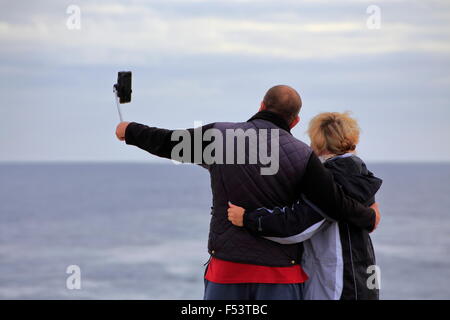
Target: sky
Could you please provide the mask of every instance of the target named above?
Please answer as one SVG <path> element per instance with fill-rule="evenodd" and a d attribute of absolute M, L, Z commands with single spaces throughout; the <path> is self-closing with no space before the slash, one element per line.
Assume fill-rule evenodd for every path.
<path fill-rule="evenodd" d="M 363 131 L 357 153 L 368 162 L 399 162 L 450 161 L 450 12 L 450 2 L 445 0 L 415 1 L 392 0 L 378 1 L 352 0 L 329 1 L 317 0 L 225 0 L 47 1 L 0 1 L 0 161 L 159 161 L 155 157 L 115 139 L 114 131 L 119 120 L 112 91 L 119 70 L 133 71 L 133 97 L 131 103 L 121 106 L 125 120 L 171 129 L 193 127 L 195 122 L 245 121 L 256 112 L 266 90 L 276 84 L 287 84 L 297 89 L 302 97 L 301 123 L 292 131 L 295 136 L 309 143 L 306 131 L 309 120 L 316 114 L 326 111 L 351 111 Z M 81 12 L 78 21 L 71 5 Z"/>

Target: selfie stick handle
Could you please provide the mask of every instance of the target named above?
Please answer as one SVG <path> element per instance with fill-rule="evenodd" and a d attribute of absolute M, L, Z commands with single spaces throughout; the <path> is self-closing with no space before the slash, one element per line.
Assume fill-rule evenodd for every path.
<path fill-rule="evenodd" d="M 117 108 L 120 120 L 120 122 L 123 122 L 123 119 L 122 114 L 120 109 L 119 98 L 117 95 L 117 92 L 114 87 L 114 92 Z"/>

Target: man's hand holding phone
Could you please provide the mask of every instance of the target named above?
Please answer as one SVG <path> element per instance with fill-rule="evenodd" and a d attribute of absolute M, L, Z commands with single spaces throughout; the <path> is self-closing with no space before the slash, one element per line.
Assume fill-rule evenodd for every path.
<path fill-rule="evenodd" d="M 125 140 L 125 135 L 126 129 L 129 123 L 130 122 L 121 122 L 117 125 L 116 130 L 116 138 L 117 136 L 118 140 L 123 141 Z"/>

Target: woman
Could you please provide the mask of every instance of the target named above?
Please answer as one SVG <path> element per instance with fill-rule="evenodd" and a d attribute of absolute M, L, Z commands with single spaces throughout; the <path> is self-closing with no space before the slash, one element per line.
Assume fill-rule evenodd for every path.
<path fill-rule="evenodd" d="M 304 249 L 302 261 L 303 268 L 309 276 L 309 280 L 305 283 L 304 294 L 304 299 L 334 299 L 351 300 L 365 299 L 375 300 L 379 298 L 377 275 L 372 272 L 377 270 L 374 252 L 368 231 L 354 226 L 345 222 L 334 222 L 325 218 L 309 239 L 301 239 L 290 237 L 288 229 L 285 234 L 277 237 L 266 237 L 270 240 L 285 244 L 302 241 Z M 364 162 L 354 154 L 359 140 L 360 130 L 356 120 L 350 117 L 348 113 L 334 113 L 319 113 L 310 123 L 308 131 L 311 141 L 311 147 L 320 158 L 324 164 L 332 173 L 335 180 L 349 196 L 368 206 L 375 204 L 375 195 L 382 183 L 381 179 L 375 177 L 367 168 Z M 282 208 L 260 208 L 251 212 L 247 212 L 242 208 L 230 204 L 229 213 L 229 220 L 236 225 L 237 217 L 259 216 L 257 219 L 246 219 L 246 221 L 258 221 L 259 224 L 270 215 L 279 214 L 280 219 L 291 210 L 295 210 L 295 206 Z M 257 234 L 264 236 L 269 236 L 274 233 L 266 223 L 266 228 Z"/>

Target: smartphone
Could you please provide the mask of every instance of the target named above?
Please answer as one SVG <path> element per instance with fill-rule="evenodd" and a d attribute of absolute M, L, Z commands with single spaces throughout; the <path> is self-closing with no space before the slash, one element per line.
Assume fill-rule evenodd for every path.
<path fill-rule="evenodd" d="M 120 71 L 122 72 L 118 72 L 118 78 L 117 82 L 114 86 L 115 89 L 119 98 L 119 102 L 122 104 L 124 103 L 128 103 L 131 101 L 132 85 L 132 75 L 131 71 Z"/>

